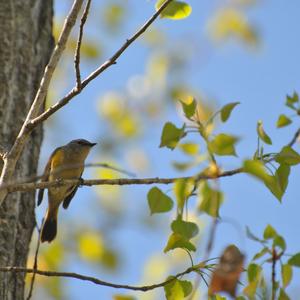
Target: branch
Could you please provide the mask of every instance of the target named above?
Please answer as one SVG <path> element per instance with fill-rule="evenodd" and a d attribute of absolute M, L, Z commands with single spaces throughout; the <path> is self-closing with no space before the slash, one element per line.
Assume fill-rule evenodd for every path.
<path fill-rule="evenodd" d="M 288 142 L 288 146 L 292 147 L 296 142 L 300 136 L 300 128 L 299 128 L 294 135 L 294 136 L 290 142 L 289 144 Z"/>
<path fill-rule="evenodd" d="M 10 192 L 23 191 L 23 192 L 38 189 L 43 189 L 51 187 L 57 187 L 65 185 L 78 185 L 83 186 L 106 185 L 139 185 L 162 184 L 169 184 L 173 183 L 177 180 L 182 179 L 193 179 L 197 182 L 203 180 L 214 179 L 222 177 L 226 177 L 241 173 L 243 169 L 240 168 L 232 170 L 223 172 L 218 175 L 211 176 L 207 175 L 202 175 L 182 177 L 168 178 L 157 178 L 159 177 L 151 178 L 138 178 L 130 179 L 126 178 L 112 179 L 100 179 L 80 180 L 82 179 L 59 180 L 47 182 L 20 183 L 13 183 L 0 186 L 0 190 L 5 189 Z"/>
<path fill-rule="evenodd" d="M 32 296 L 34 285 L 36 273 L 36 271 L 38 267 L 38 258 L 40 243 L 41 242 L 40 237 L 41 231 L 40 227 L 36 224 L 36 226 L 38 234 L 36 248 L 34 259 L 33 269 L 34 271 L 31 279 L 30 288 L 28 295 L 26 299 L 26 300 L 30 300 Z M 44 219 L 43 221 L 42 219 L 42 225 L 43 223 Z"/>
<path fill-rule="evenodd" d="M 47 271 L 35 269 L 26 268 L 18 267 L 0 267 L 0 271 L 3 272 L 28 273 L 33 273 L 44 276 L 53 277 L 64 277 L 73 278 L 85 281 L 88 281 L 98 285 L 110 287 L 118 289 L 125 289 L 145 292 L 151 290 L 164 286 L 176 279 L 182 276 L 190 273 L 195 271 L 199 271 L 199 269 L 205 267 L 205 263 L 201 263 L 195 266 L 187 268 L 186 270 L 177 274 L 171 278 L 160 283 L 144 286 L 134 286 L 122 284 L 117 284 L 104 281 L 97 278 L 76 273 L 67 272 L 63 272 Z"/>
<path fill-rule="evenodd" d="M 30 121 L 30 127 L 33 128 L 38 124 L 44 121 L 48 118 L 58 110 L 64 106 L 73 98 L 81 92 L 91 81 L 97 77 L 104 71 L 114 64 L 116 64 L 117 60 L 130 45 L 145 32 L 148 28 L 158 17 L 162 11 L 166 8 L 169 3 L 174 0 L 166 0 L 160 7 L 136 33 L 128 39 L 126 41 L 110 58 L 89 75 L 86 79 L 81 82 L 81 89 L 74 87 L 68 94 L 47 110 L 37 117 Z"/>
<path fill-rule="evenodd" d="M 76 76 L 76 88 L 79 90 L 81 90 L 81 83 L 80 64 L 80 51 L 83 35 L 83 28 L 86 22 L 90 6 L 91 2 L 91 0 L 87 0 L 87 1 L 82 17 L 80 22 L 79 33 L 74 60 Z"/>
<path fill-rule="evenodd" d="M 41 107 L 44 102 L 54 70 L 55 70 L 65 48 L 68 38 L 73 27 L 75 23 L 79 12 L 83 2 L 83 0 L 75 0 L 69 14 L 66 19 L 61 33 L 56 46 L 45 69 L 44 74 L 41 80 L 40 86 L 38 90 L 28 113 L 20 131 L 11 149 L 3 156 L 4 163 L 0 180 L 0 185 L 4 185 L 9 182 L 13 175 L 15 168 L 16 164 L 25 144 L 30 133 L 32 129 L 30 126 L 30 120 L 34 118 L 39 114 Z M 7 190 L 6 192 L 3 188 L 0 193 L 0 207 L 7 194 Z"/>

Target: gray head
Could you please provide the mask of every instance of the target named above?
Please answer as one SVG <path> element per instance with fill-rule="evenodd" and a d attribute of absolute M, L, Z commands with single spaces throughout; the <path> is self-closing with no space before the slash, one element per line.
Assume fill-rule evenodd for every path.
<path fill-rule="evenodd" d="M 98 143 L 92 143 L 84 139 L 76 139 L 74 140 L 73 140 L 68 144 L 75 145 L 89 147 L 91 148 L 92 147 L 96 145 Z"/>

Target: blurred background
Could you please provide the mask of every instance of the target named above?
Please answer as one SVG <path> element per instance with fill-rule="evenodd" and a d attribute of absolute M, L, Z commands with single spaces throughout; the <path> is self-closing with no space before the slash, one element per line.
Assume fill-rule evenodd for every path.
<path fill-rule="evenodd" d="M 78 96 L 45 123 L 44 140 L 40 160 L 40 174 L 52 151 L 57 147 L 77 138 L 84 138 L 97 143 L 86 161 L 90 163 L 106 163 L 135 174 L 137 178 L 150 177 L 174 177 L 195 174 L 206 167 L 203 157 L 204 151 L 198 135 L 189 135 L 184 141 L 199 144 L 196 153 L 186 153 L 180 149 L 159 148 L 162 128 L 168 120 L 180 127 L 185 122 L 178 100 L 194 96 L 199 103 L 199 111 L 204 119 L 228 102 L 240 102 L 225 125 L 217 122 L 213 125 L 215 132 L 226 132 L 239 137 L 236 157 L 218 159 L 220 166 L 226 170 L 241 166 L 243 159 L 252 158 L 257 146 L 256 122 L 263 119 L 265 129 L 272 138 L 273 146 L 265 146 L 266 152 L 275 152 L 291 140 L 299 124 L 292 111 L 284 106 L 286 95 L 300 90 L 300 68 L 298 58 L 300 51 L 299 27 L 300 1 L 221 0 L 207 1 L 189 0 L 192 10 L 190 17 L 180 20 L 160 19 L 122 55 L 118 62 L 95 80 Z M 170 225 L 177 211 L 150 216 L 147 197 L 150 186 L 97 186 L 79 188 L 68 210 L 60 209 L 58 235 L 53 243 L 40 245 L 39 269 L 76 272 L 119 284 L 144 285 L 163 281 L 169 276 L 190 266 L 189 256 L 180 249 L 163 253 L 170 231 Z M 246 253 L 247 263 L 260 248 L 258 244 L 247 238 L 245 228 L 249 227 L 257 236 L 261 236 L 267 224 L 271 224 L 285 239 L 290 253 L 300 252 L 299 231 L 300 226 L 298 189 L 299 167 L 292 170 L 289 185 L 281 203 L 258 181 L 244 174 L 220 179 L 219 184 L 224 194 L 224 202 L 220 210 L 222 221 L 217 228 L 211 257 L 218 257 L 228 244 L 233 243 Z M 83 79 L 113 54 L 155 11 L 155 1 L 119 0 L 93 1 L 85 28 L 81 56 L 81 70 Z M 33 298 L 38 299 L 164 299 L 163 288 L 145 293 L 116 290 L 73 279 L 52 278 L 37 276 Z M 78 31 L 78 22 L 52 83 L 47 105 L 52 105 L 66 94 L 75 84 L 73 57 Z M 198 252 L 192 254 L 196 263 L 203 258 L 212 219 L 197 210 L 199 199 L 195 196 L 189 204 L 189 219 L 199 224 L 200 233 L 194 240 Z M 73 1 L 55 1 L 54 36 L 58 36 L 64 19 Z M 83 179 L 129 177 L 111 170 L 103 168 L 87 168 L 83 175 Z M 282 112 L 295 121 L 289 127 L 276 129 L 276 121 Z M 287 289 L 289 295 L 299 295 L 299 272 L 294 272 L 295 279 Z M 36 211 L 39 225 L 46 209 L 46 200 Z M 169 197 L 174 197 L 171 186 L 159 186 Z M 36 242 L 35 234 L 28 266 L 32 266 Z M 271 266 L 266 264 L 265 277 L 271 279 Z M 208 288 L 201 284 L 198 294 L 205 295 Z M 299 142 L 294 148 L 299 151 Z M 186 276 L 193 281 L 195 276 Z"/>

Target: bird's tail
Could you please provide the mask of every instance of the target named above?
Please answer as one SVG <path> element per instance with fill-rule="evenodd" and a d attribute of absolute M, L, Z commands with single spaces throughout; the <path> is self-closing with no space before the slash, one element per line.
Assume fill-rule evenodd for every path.
<path fill-rule="evenodd" d="M 56 237 L 57 231 L 57 214 L 51 215 L 53 214 L 49 214 L 49 210 L 43 223 L 41 234 L 41 242 L 46 242 L 46 241 L 50 243 Z"/>

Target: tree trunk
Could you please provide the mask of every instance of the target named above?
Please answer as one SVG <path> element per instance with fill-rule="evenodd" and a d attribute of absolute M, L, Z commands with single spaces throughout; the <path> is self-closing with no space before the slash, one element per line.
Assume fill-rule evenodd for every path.
<path fill-rule="evenodd" d="M 52 31 L 53 4 L 51 0 L 0 0 L 0 120 L 0 146 L 7 149 L 11 146 L 21 127 L 36 92 L 45 66 L 48 61 L 53 44 Z M 29 245 L 35 224 L 35 192 L 22 193 L 18 192 L 9 194 L 0 208 L 0 266 L 15 266 L 26 267 Z M 14 179 L 22 179 L 36 174 L 38 160 L 42 136 L 42 126 L 33 131 L 22 154 L 16 168 Z M 25 274 L 20 273 L 0 272 L 0 300 L 13 300 L 24 299 L 24 283 Z"/>

